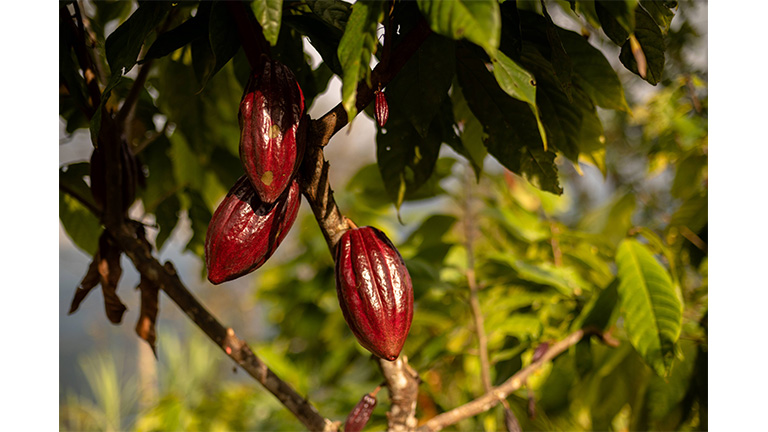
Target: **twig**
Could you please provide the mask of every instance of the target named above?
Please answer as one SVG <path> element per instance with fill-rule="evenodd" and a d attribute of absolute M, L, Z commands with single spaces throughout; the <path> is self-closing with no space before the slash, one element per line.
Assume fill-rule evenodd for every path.
<path fill-rule="evenodd" d="M 477 336 L 481 370 L 481 377 L 485 393 L 491 391 L 492 385 L 490 375 L 490 365 L 487 346 L 487 338 L 484 327 L 484 319 L 478 297 L 478 288 L 475 273 L 474 247 L 474 235 L 473 224 L 474 218 L 472 212 L 472 186 L 473 182 L 470 171 L 467 167 L 465 170 L 465 189 L 463 223 L 465 238 L 465 245 L 467 257 L 467 266 L 466 275 L 470 293 L 470 304 Z"/>
<path fill-rule="evenodd" d="M 99 104 L 101 99 L 101 91 L 99 87 L 97 76 L 93 67 L 93 62 L 86 47 L 84 35 L 78 30 L 82 25 L 79 10 L 76 3 L 74 3 L 75 11 L 75 17 L 79 22 L 77 26 L 73 21 L 73 17 L 70 15 L 67 7 L 60 8 L 60 25 L 66 25 L 73 36 L 75 53 L 78 60 L 79 65 L 82 70 L 88 92 L 88 106 L 82 107 L 86 115 L 89 119 L 94 115 L 96 108 Z"/>
<path fill-rule="evenodd" d="M 503 383 L 484 395 L 472 401 L 434 417 L 423 424 L 417 431 L 424 432 L 435 432 L 465 419 L 487 411 L 504 399 L 510 394 L 522 387 L 527 378 L 547 362 L 577 343 L 587 333 L 582 329 L 576 331 L 560 341 L 552 345 L 541 358 L 516 373 Z"/>

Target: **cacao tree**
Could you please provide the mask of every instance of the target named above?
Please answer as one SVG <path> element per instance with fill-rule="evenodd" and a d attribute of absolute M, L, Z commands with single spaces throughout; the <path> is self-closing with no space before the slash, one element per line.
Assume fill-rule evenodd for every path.
<path fill-rule="evenodd" d="M 151 400 L 127 424 L 119 419 L 101 423 L 62 400 L 60 428 L 294 430 L 520 430 L 707 429 L 707 71 L 690 65 L 683 54 L 697 40 L 691 17 L 696 3 L 658 0 L 584 1 L 417 0 L 357 1 L 222 0 L 165 2 L 63 1 L 59 3 L 59 114 L 65 133 L 90 139 L 89 158 L 62 163 L 59 173 L 59 219 L 69 238 L 90 260 L 77 287 L 68 287 L 69 314 L 98 306 L 92 293 L 99 285 L 107 321 L 119 325 L 132 316 L 125 299 L 135 295 L 139 304 L 135 334 L 148 344 L 161 366 L 166 359 L 200 368 L 166 368 L 159 373 L 178 377 L 165 396 Z M 271 334 L 247 343 L 238 307 L 217 314 L 202 298 L 226 291 L 236 280 L 245 282 Z M 183 248 L 200 260 L 202 273 L 183 272 L 160 256 L 180 231 L 188 236 Z M 198 330 L 181 342 L 164 336 L 160 322 L 168 308 L 178 308 Z M 217 369 L 227 356 L 254 381 L 223 388 Z M 360 164 L 353 152 L 330 152 L 344 145 L 369 149 L 376 162 Z M 123 285 L 126 264 L 139 275 L 136 294 Z M 372 132 L 364 142 L 354 144 L 344 137 L 367 124 Z M 174 398 L 172 388 L 184 380 L 188 392 L 207 390 L 198 397 Z M 184 357 L 202 333 L 211 341 Z M 323 111 L 317 103 L 324 98 L 337 104 Z M 202 284 L 207 295 L 192 292 L 190 284 Z M 340 184 L 336 171 L 354 169 Z"/>

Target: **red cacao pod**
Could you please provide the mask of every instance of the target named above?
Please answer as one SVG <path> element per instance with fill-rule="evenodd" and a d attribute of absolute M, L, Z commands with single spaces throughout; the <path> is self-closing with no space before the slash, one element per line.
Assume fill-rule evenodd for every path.
<path fill-rule="evenodd" d="M 344 428 L 344 432 L 359 432 L 363 430 L 369 419 L 377 403 L 375 396 L 371 394 L 365 394 L 349 414 L 345 422 Z"/>
<path fill-rule="evenodd" d="M 337 246 L 335 260 L 337 294 L 345 320 L 360 344 L 378 357 L 391 361 L 397 358 L 404 344 L 411 325 L 413 313 L 413 295 L 412 282 L 402 257 L 386 235 L 374 227 L 362 227 L 348 230 L 342 236 Z"/>
<path fill-rule="evenodd" d="M 205 245 L 205 254 L 208 278 L 214 285 L 237 278 L 257 269 L 272 255 L 289 231 L 296 218 L 301 200 L 298 182 L 294 180 L 286 191 L 273 203 L 265 203 L 261 201 L 256 191 L 246 176 L 241 176 L 215 211 L 208 228 Z"/>
<path fill-rule="evenodd" d="M 375 97 L 375 118 L 379 126 L 383 128 L 387 121 L 388 117 L 388 105 L 384 93 L 380 91 L 377 91 Z"/>
<path fill-rule="evenodd" d="M 239 150 L 241 160 L 247 175 L 263 202 L 274 202 L 290 183 L 292 177 L 300 162 L 304 144 L 303 136 L 297 135 L 300 121 L 304 111 L 304 96 L 292 71 L 281 63 L 273 60 L 265 60 L 263 70 L 251 75 L 245 89 L 239 108 L 239 119 L 241 131 Z"/>

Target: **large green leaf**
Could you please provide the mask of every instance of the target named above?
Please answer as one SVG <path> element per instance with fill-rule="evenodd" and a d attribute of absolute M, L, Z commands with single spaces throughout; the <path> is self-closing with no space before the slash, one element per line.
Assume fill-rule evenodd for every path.
<path fill-rule="evenodd" d="M 287 15 L 283 17 L 283 23 L 289 27 L 308 37 L 309 41 L 318 52 L 322 58 L 324 63 L 337 75 L 343 76 L 343 70 L 338 55 L 338 48 L 343 32 L 339 29 L 325 22 L 317 17 L 313 14 L 305 14 L 301 15 Z"/>
<path fill-rule="evenodd" d="M 351 122 L 357 114 L 356 101 L 358 81 L 364 80 L 370 86 L 370 66 L 371 56 L 375 51 L 378 43 L 377 36 L 377 27 L 383 16 L 383 2 L 358 2 L 353 5 L 351 14 L 338 47 L 338 56 L 343 71 L 342 84 L 342 103 Z"/>
<path fill-rule="evenodd" d="M 498 2 L 494 0 L 456 0 L 452 1 L 430 0 L 417 0 L 418 7 L 426 18 L 432 30 L 441 35 L 457 40 L 463 38 L 480 46 L 493 58 L 499 46 L 501 28 L 501 22 Z"/>
<path fill-rule="evenodd" d="M 659 0 L 640 0 L 640 4 L 649 14 L 660 28 L 664 36 L 668 33 L 672 20 L 675 14 L 672 9 L 677 7 L 677 1 Z"/>
<path fill-rule="evenodd" d="M 386 190 L 398 209 L 407 196 L 411 195 L 427 182 L 431 175 L 437 160 L 442 139 L 438 120 L 433 121 L 426 137 L 422 138 L 405 115 L 393 110 L 388 121 L 386 129 L 379 129 L 376 140 L 377 148 L 377 161 Z"/>
<path fill-rule="evenodd" d="M 101 231 L 101 225 L 98 219 L 84 206 L 76 199 L 64 192 L 59 192 L 59 218 L 65 230 L 75 245 L 83 251 L 92 256 L 97 252 L 98 246 L 98 241 Z"/>
<path fill-rule="evenodd" d="M 265 38 L 273 47 L 277 42 L 280 31 L 282 12 L 282 0 L 257 0 L 250 4 L 254 14 L 262 28 L 262 29 Z"/>
<path fill-rule="evenodd" d="M 621 0 L 601 1 L 599 0 L 595 2 L 595 9 L 601 25 L 607 36 L 617 45 L 621 45 L 634 30 L 635 26 L 635 11 L 638 0 Z"/>
<path fill-rule="evenodd" d="M 648 13 L 641 8 L 637 8 L 636 13 L 636 25 L 634 34 L 644 55 L 646 62 L 646 74 L 644 79 L 651 84 L 654 85 L 661 81 L 665 60 L 665 44 L 663 35 L 661 30 Z M 632 52 L 631 41 L 629 40 L 623 44 L 619 58 L 626 68 L 636 74 L 640 75 L 636 58 Z"/>
<path fill-rule="evenodd" d="M 624 318 L 625 327 L 631 343 L 649 366 L 659 375 L 666 375 L 674 357 L 674 346 L 680 334 L 682 322 L 682 301 L 667 271 L 656 259 L 646 246 L 634 239 L 625 239 L 618 247 L 616 258 L 620 283 L 618 290 Z"/>
<path fill-rule="evenodd" d="M 457 48 L 457 72 L 462 91 L 474 115 L 481 121 L 488 136 L 485 144 L 489 153 L 510 170 L 521 175 L 533 184 L 543 190 L 558 194 L 562 193 L 558 178 L 554 152 L 544 150 L 536 120 L 528 104 L 512 98 L 501 89 L 493 75 L 482 60 L 466 49 Z"/>
<path fill-rule="evenodd" d="M 595 105 L 610 109 L 630 111 L 625 98 L 623 87 L 616 72 L 612 67 L 601 51 L 596 48 L 580 35 L 570 31 L 559 29 L 559 36 L 572 62 L 574 73 L 574 83 L 583 89 L 592 99 Z"/>
<path fill-rule="evenodd" d="M 171 2 L 142 2 L 136 11 L 107 38 L 105 44 L 106 57 L 113 75 L 126 73 L 134 66 L 145 39 L 149 34 L 164 18 L 171 6 Z"/>
<path fill-rule="evenodd" d="M 453 86 L 451 96 L 454 121 L 457 126 L 460 139 L 460 146 L 455 143 L 449 142 L 448 144 L 469 161 L 472 166 L 478 181 L 479 181 L 483 168 L 484 160 L 487 155 L 487 150 L 484 145 L 483 126 L 470 109 L 457 81 Z"/>
<path fill-rule="evenodd" d="M 431 122 L 438 112 L 434 107 L 439 107 L 443 99 L 447 97 L 455 71 L 455 56 L 445 54 L 454 52 L 454 42 L 441 36 L 432 34 L 423 43 L 420 48 L 408 61 L 397 75 L 387 86 L 385 95 L 389 104 L 390 112 L 402 112 L 411 122 L 419 134 L 423 137 L 427 136 Z"/>
<path fill-rule="evenodd" d="M 207 23 L 199 13 L 176 27 L 166 32 L 160 34 L 155 40 L 147 51 L 144 57 L 139 63 L 143 62 L 150 59 L 161 58 L 192 42 L 194 39 L 207 37 Z"/>
<path fill-rule="evenodd" d="M 500 51 L 492 58 L 493 72 L 495 77 L 500 86 L 506 93 L 514 98 L 522 101 L 528 103 L 537 123 L 538 128 L 544 148 L 547 149 L 547 137 L 545 129 L 540 117 L 536 102 L 536 83 L 534 77 L 518 64 Z"/>

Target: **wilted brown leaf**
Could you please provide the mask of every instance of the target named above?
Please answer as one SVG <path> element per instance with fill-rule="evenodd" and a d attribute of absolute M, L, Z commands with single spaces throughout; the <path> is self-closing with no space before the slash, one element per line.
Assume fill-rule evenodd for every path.
<path fill-rule="evenodd" d="M 135 329 L 137 334 L 149 344 L 156 358 L 157 357 L 155 341 L 156 341 L 156 331 L 155 327 L 159 304 L 159 291 L 158 287 L 142 275 L 137 289 L 141 290 L 141 304 L 140 315 Z"/>

